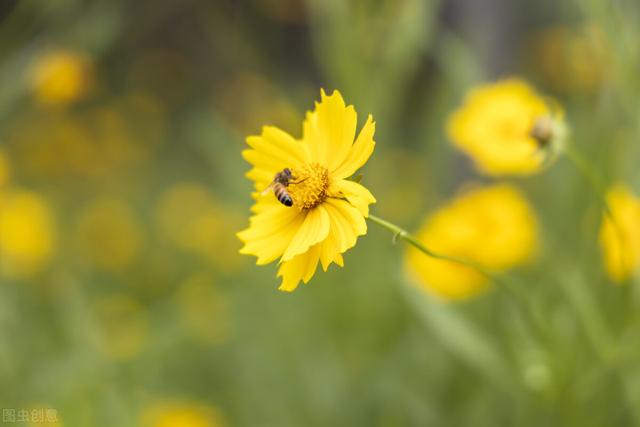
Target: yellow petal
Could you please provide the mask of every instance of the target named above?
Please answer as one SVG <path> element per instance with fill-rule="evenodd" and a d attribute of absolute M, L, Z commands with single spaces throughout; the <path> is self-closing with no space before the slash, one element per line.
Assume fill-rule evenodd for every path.
<path fill-rule="evenodd" d="M 374 123 L 372 117 L 370 114 L 365 124 L 359 134 L 355 142 L 351 147 L 347 156 L 337 169 L 333 171 L 332 176 L 338 179 L 346 178 L 352 175 L 367 162 L 373 151 L 375 146 L 375 142 L 373 138 L 375 131 L 375 121 Z"/>
<path fill-rule="evenodd" d="M 254 182 L 254 188 L 259 191 L 264 190 L 274 178 L 275 174 L 271 169 L 267 170 L 258 168 L 253 168 L 244 175 Z"/>
<path fill-rule="evenodd" d="M 260 213 L 275 207 L 283 208 L 284 206 L 278 201 L 276 197 L 272 192 L 268 192 L 265 194 L 262 192 L 256 192 L 251 193 L 252 198 L 257 202 L 250 208 L 251 212 L 255 214 Z"/>
<path fill-rule="evenodd" d="M 303 139 L 313 156 L 313 161 L 317 162 L 326 167 L 331 171 L 335 170 L 345 159 L 351 148 L 355 134 L 357 123 L 357 115 L 353 106 L 346 106 L 340 93 L 336 90 L 328 97 L 322 89 L 321 94 L 321 102 L 316 104 L 314 112 L 308 113 L 303 126 Z"/>
<path fill-rule="evenodd" d="M 251 148 L 243 151 L 242 156 L 255 167 L 247 173 L 247 176 L 258 184 L 257 188 L 264 188 L 270 183 L 276 173 L 286 168 L 291 168 L 309 162 L 309 155 L 305 149 L 305 145 L 296 140 L 285 132 L 275 127 L 265 126 L 260 136 L 249 136 L 246 141 Z"/>
<path fill-rule="evenodd" d="M 306 212 L 306 216 L 302 224 L 286 249 L 282 257 L 282 261 L 288 261 L 297 255 L 304 253 L 312 246 L 324 240 L 328 235 L 330 228 L 330 220 L 325 208 L 321 205 Z"/>
<path fill-rule="evenodd" d="M 256 262 L 259 266 L 273 261 L 282 255 L 285 250 L 289 245 L 296 233 L 301 226 L 305 218 L 297 209 L 288 208 L 279 204 L 266 209 L 250 218 L 250 227 L 236 234 L 245 244 L 240 251 L 241 254 L 247 254 L 259 257 Z"/>
<path fill-rule="evenodd" d="M 321 243 L 321 249 L 320 258 L 322 265 L 324 271 L 326 272 L 330 264 L 334 262 L 343 268 L 344 263 L 342 255 L 340 252 L 339 247 L 338 241 L 335 237 L 332 230 L 326 240 Z"/>
<path fill-rule="evenodd" d="M 282 282 L 278 289 L 284 291 L 290 292 L 296 289 L 300 281 L 307 283 L 309 282 L 316 270 L 320 255 L 320 244 L 312 247 L 306 252 L 299 255 L 288 261 L 282 262 L 278 271 L 277 276 L 282 278 Z"/>
<path fill-rule="evenodd" d="M 363 186 L 353 181 L 345 180 L 341 180 L 334 182 L 331 192 L 337 192 L 348 200 L 352 205 L 358 209 L 363 216 L 367 217 L 369 213 L 369 205 L 376 202 L 376 200 L 372 194 Z"/>
<path fill-rule="evenodd" d="M 640 264 L 640 201 L 629 187 L 623 184 L 617 184 L 606 191 L 606 198 L 615 222 L 605 215 L 600 230 L 600 243 L 607 273 L 614 282 L 622 283 L 632 277 Z"/>
<path fill-rule="evenodd" d="M 339 251 L 343 253 L 347 250 L 355 245 L 358 236 L 366 234 L 367 228 L 366 221 L 360 212 L 354 207 L 344 200 L 329 198 L 324 205 L 326 210 L 330 217 L 333 236 L 337 242 Z"/>

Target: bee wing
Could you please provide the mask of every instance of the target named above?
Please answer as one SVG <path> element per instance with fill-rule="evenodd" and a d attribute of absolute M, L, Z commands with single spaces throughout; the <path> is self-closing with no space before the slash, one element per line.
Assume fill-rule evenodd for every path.
<path fill-rule="evenodd" d="M 274 182 L 273 182 L 267 186 L 261 193 L 262 196 L 266 195 L 272 190 L 274 186 Z"/>

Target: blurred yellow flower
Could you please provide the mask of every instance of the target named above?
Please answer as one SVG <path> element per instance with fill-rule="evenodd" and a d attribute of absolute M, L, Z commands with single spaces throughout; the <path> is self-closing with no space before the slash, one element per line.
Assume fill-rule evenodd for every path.
<path fill-rule="evenodd" d="M 0 263 L 3 273 L 12 277 L 21 277 L 28 276 L 38 271 L 47 264 L 52 255 L 54 247 L 54 226 L 51 213 L 46 203 L 40 196 L 33 192 L 21 190 L 13 190 L 6 193 L 0 193 Z"/>
<path fill-rule="evenodd" d="M 278 276 L 283 277 L 279 290 L 293 291 L 302 280 L 305 284 L 313 277 L 319 261 L 325 271 L 333 263 L 343 266 L 342 253 L 355 245 L 357 237 L 367 233 L 368 206 L 376 200 L 365 187 L 347 179 L 366 163 L 373 151 L 375 125 L 370 115 L 356 139 L 357 114 L 353 106 L 346 106 L 340 93 L 336 91 L 329 97 L 321 90 L 321 101 L 313 112 L 308 112 L 303 125 L 303 138 L 297 140 L 276 127 L 264 127 L 261 136 L 249 136 L 247 142 L 251 148 L 243 151 L 243 157 L 254 166 L 246 176 L 254 181 L 256 202 L 252 209 L 254 214 L 250 219 L 250 227 L 237 234 L 245 244 L 240 253 L 258 256 L 257 265 L 263 265 L 280 258 Z M 277 199 L 273 192 L 266 193 L 276 174 L 286 169 L 291 171 L 291 180 L 287 188 L 293 206 L 286 206 Z"/>
<path fill-rule="evenodd" d="M 149 327 L 148 319 L 143 307 L 136 300 L 125 294 L 116 294 L 101 297 L 93 303 L 92 311 L 96 318 L 96 324 L 98 332 L 98 349 L 109 358 L 118 361 L 130 360 L 139 354 L 147 339 Z"/>
<path fill-rule="evenodd" d="M 608 216 L 604 216 L 600 231 L 600 242 L 603 254 L 606 270 L 611 279 L 617 282 L 623 282 L 631 277 L 640 264 L 640 200 L 629 187 L 619 184 L 609 189 L 606 195 L 607 203 L 611 210 L 615 222 L 614 224 Z"/>
<path fill-rule="evenodd" d="M 150 406 L 143 411 L 141 418 L 141 427 L 220 427 L 224 425 L 220 415 L 215 408 L 194 402 L 164 402 Z"/>
<path fill-rule="evenodd" d="M 91 82 L 91 68 L 89 59 L 86 55 L 76 52 L 65 50 L 55 50 L 43 54 L 35 59 L 30 70 L 30 83 L 37 101 L 43 104 L 54 105 L 62 105 L 71 103 L 81 98 L 89 89 Z"/>
<path fill-rule="evenodd" d="M 76 229 L 76 240 L 82 254 L 97 268 L 109 271 L 120 271 L 131 265 L 139 253 L 142 245 L 143 237 L 140 224 L 136 220 L 133 212 L 125 200 L 106 198 L 98 198 L 92 202 L 80 212 Z"/>
<path fill-rule="evenodd" d="M 447 133 L 452 143 L 472 158 L 477 168 L 488 175 L 527 175 L 539 171 L 560 149 L 566 132 L 563 120 L 563 112 L 558 108 L 553 108 L 547 100 L 539 95 L 524 81 L 512 78 L 474 88 L 466 96 L 463 105 L 450 116 L 447 123 Z"/>
<path fill-rule="evenodd" d="M 209 275 L 203 274 L 195 274 L 181 283 L 176 296 L 176 300 L 184 323 L 188 331 L 197 339 L 206 344 L 214 344 L 225 340 L 229 336 L 231 324 L 230 320 L 229 303 L 225 295 L 215 288 Z"/>
<path fill-rule="evenodd" d="M 537 221 L 530 205 L 518 189 L 505 183 L 482 188 L 476 188 L 466 192 L 428 216 L 417 234 L 417 238 L 435 252 L 470 260 L 490 270 L 498 272 L 505 271 L 529 260 L 536 251 L 538 243 Z M 446 299 L 462 299 L 470 297 L 482 291 L 489 283 L 487 278 L 472 268 L 455 263 L 428 257 L 411 246 L 406 252 L 405 263 L 409 271 L 424 289 L 428 290 Z"/>

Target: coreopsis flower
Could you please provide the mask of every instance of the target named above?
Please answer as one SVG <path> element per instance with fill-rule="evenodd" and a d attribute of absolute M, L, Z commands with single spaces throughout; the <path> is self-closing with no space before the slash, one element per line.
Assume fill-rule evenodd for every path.
<path fill-rule="evenodd" d="M 606 271 L 611 279 L 619 283 L 629 279 L 640 264 L 640 199 L 634 194 L 630 188 L 622 184 L 618 184 L 607 191 L 606 199 L 614 220 L 608 216 L 604 216 L 600 231 L 600 240 Z"/>
<path fill-rule="evenodd" d="M 535 173 L 555 158 L 561 148 L 566 132 L 562 111 L 555 102 L 541 96 L 525 82 L 519 79 L 511 78 L 472 89 L 466 96 L 463 105 L 448 118 L 447 133 L 453 144 L 472 158 L 476 166 L 481 172 L 491 175 L 526 175 Z"/>
<path fill-rule="evenodd" d="M 49 105 L 63 105 L 71 103 L 82 97 L 87 91 L 91 85 L 91 67 L 89 59 L 84 54 L 66 50 L 55 50 L 44 54 L 36 58 L 30 69 L 30 81 L 31 87 L 38 102 Z"/>
<path fill-rule="evenodd" d="M 536 218 L 528 202 L 517 188 L 503 183 L 483 188 L 476 188 L 466 192 L 428 216 L 416 235 L 418 239 L 426 244 L 434 252 L 467 260 L 494 272 L 504 272 L 530 259 L 535 252 L 538 244 Z M 462 299 L 470 297 L 484 290 L 489 283 L 487 278 L 476 270 L 458 263 L 436 259 L 427 256 L 410 246 L 406 252 L 405 263 L 409 272 L 423 288 L 445 299 Z"/>
<path fill-rule="evenodd" d="M 308 112 L 303 124 L 303 135 L 299 141 L 276 127 L 264 127 L 261 135 L 248 137 L 247 142 L 251 148 L 243 151 L 243 156 L 253 167 L 246 176 L 254 181 L 256 202 L 252 209 L 254 214 L 250 219 L 250 226 L 237 235 L 245 244 L 239 253 L 257 256 L 257 265 L 264 265 L 280 258 L 278 276 L 283 277 L 279 290 L 293 291 L 302 280 L 306 284 L 313 276 L 320 261 L 324 271 L 333 263 L 343 266 L 343 253 L 355 245 L 357 238 L 367 233 L 368 206 L 376 200 L 365 187 L 349 179 L 368 159 L 373 151 L 375 125 L 370 115 L 356 138 L 357 115 L 353 106 L 346 106 L 340 93 L 336 90 L 329 97 L 321 90 L 321 99 L 313 112 Z M 280 178 L 271 192 L 270 189 L 276 175 Z"/>
<path fill-rule="evenodd" d="M 11 190 L 0 193 L 0 273 L 12 277 L 28 277 L 38 272 L 47 265 L 54 252 L 55 230 L 51 211 L 45 200 L 38 194 L 30 191 L 20 190 Z"/>

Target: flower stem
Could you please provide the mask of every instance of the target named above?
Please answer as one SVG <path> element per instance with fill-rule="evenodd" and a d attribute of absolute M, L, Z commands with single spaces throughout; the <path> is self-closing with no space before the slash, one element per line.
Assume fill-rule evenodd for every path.
<path fill-rule="evenodd" d="M 432 258 L 456 263 L 473 269 L 484 276 L 491 281 L 497 284 L 500 283 L 494 275 L 482 266 L 470 260 L 452 256 L 437 253 L 428 248 L 413 235 L 404 229 L 386 220 L 370 214 L 368 217 L 369 220 L 385 228 L 393 233 L 393 240 L 395 243 L 398 239 L 402 239 L 426 255 Z"/>
<path fill-rule="evenodd" d="M 535 334 L 541 338 L 545 336 L 546 334 L 539 320 L 535 315 L 535 309 L 533 301 L 526 295 L 522 292 L 523 288 L 517 283 L 513 283 L 512 280 L 504 280 L 500 279 L 492 272 L 483 266 L 473 261 L 466 259 L 438 253 L 428 248 L 413 235 L 408 232 L 404 229 L 388 221 L 373 215 L 369 214 L 368 219 L 393 233 L 393 242 L 395 243 L 398 239 L 402 239 L 429 257 L 436 259 L 455 263 L 472 269 L 481 274 L 491 282 L 507 291 L 521 306 L 527 312 L 526 319 Z"/>
<path fill-rule="evenodd" d="M 606 200 L 604 187 L 592 166 L 581 153 L 575 150 L 569 145 L 564 148 L 564 152 L 566 156 L 573 164 L 586 181 L 591 189 L 602 205 L 606 215 L 615 223 L 612 212 Z"/>
<path fill-rule="evenodd" d="M 626 262 L 624 255 L 626 244 L 625 234 L 617 221 L 607 201 L 605 194 L 605 188 L 595 170 L 586 158 L 579 152 L 575 150 L 568 144 L 564 149 L 566 156 L 573 164 L 586 181 L 601 205 L 607 218 L 610 220 L 618 240 L 621 265 L 624 269 Z"/>

